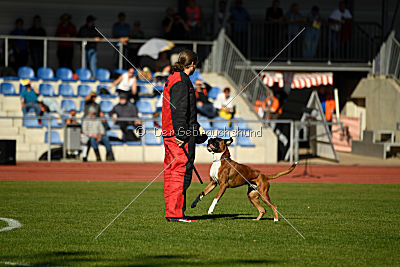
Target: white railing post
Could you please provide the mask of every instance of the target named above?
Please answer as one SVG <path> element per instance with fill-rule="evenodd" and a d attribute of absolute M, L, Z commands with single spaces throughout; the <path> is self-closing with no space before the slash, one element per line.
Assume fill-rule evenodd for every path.
<path fill-rule="evenodd" d="M 51 162 L 51 144 L 52 140 L 51 131 L 51 117 L 46 118 L 44 119 L 48 119 L 48 139 L 47 137 L 48 145 L 48 153 L 47 158 L 48 162 Z"/>
<path fill-rule="evenodd" d="M 82 41 L 81 54 L 81 68 L 86 68 L 86 49 L 87 41 Z"/>
<path fill-rule="evenodd" d="M 47 56 L 48 44 L 47 39 L 43 39 L 43 67 L 47 67 Z"/>
<path fill-rule="evenodd" d="M 8 67 L 8 38 L 5 38 L 5 54 L 4 52 L 5 58 L 5 67 Z"/>

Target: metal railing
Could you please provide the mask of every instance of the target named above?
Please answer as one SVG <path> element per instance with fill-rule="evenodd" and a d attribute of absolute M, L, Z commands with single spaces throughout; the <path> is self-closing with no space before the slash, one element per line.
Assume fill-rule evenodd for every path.
<path fill-rule="evenodd" d="M 85 52 L 88 42 L 107 43 L 107 41 L 103 39 L 97 41 L 92 38 L 81 38 L 49 37 L 19 36 L 9 35 L 0 35 L 0 40 L 4 41 L 4 64 L 6 67 L 9 66 L 9 60 L 10 40 L 21 40 L 30 41 L 34 40 L 43 42 L 43 68 L 48 66 L 49 57 L 50 43 L 54 43 L 60 41 L 69 41 L 80 45 L 80 64 L 82 68 L 86 67 L 86 57 Z M 171 40 L 176 45 L 188 46 L 188 48 L 196 52 L 198 51 L 200 46 L 210 47 L 213 43 L 212 41 L 192 40 L 188 41 L 184 40 Z M 121 69 L 123 68 L 123 51 L 126 46 L 122 45 L 119 39 L 110 38 L 109 41 L 115 43 L 119 50 L 118 61 L 118 68 Z M 131 39 L 126 43 L 140 45 L 138 44 L 143 44 L 149 39 Z M 114 52 L 112 48 L 108 47 L 110 51 Z"/>
<path fill-rule="evenodd" d="M 381 75 L 390 76 L 397 80 L 400 84 L 400 43 L 395 37 L 395 33 L 393 30 L 389 35 L 387 39 L 382 45 L 379 52 L 373 62 L 372 74 Z"/>
<path fill-rule="evenodd" d="M 329 62 L 372 62 L 373 58 L 376 54 L 382 41 L 382 29 L 380 25 L 376 23 L 360 22 L 352 22 L 352 24 L 346 27 L 346 30 L 337 32 L 332 30 L 331 24 L 327 21 L 321 21 L 319 30 L 313 29 L 309 23 L 273 23 L 262 21 L 253 21 L 249 22 L 230 22 L 228 34 L 235 44 L 248 59 L 255 61 L 264 61 L 274 56 L 281 48 L 283 43 L 287 43 L 305 25 L 306 31 L 294 41 L 290 48 L 283 52 L 276 60 L 290 63 L 292 61 Z M 317 39 L 316 43 L 311 40 Z"/>
<path fill-rule="evenodd" d="M 249 62 L 226 34 L 224 30 L 221 30 L 216 41 L 214 41 L 213 47 L 208 59 L 204 62 L 204 71 L 209 72 L 217 72 L 223 74 L 236 88 L 238 94 L 243 90 L 242 95 L 251 110 L 255 112 L 253 106 L 256 100 L 266 98 L 266 92 L 269 92 L 272 96 L 272 91 L 263 83 L 258 75 L 251 67 Z M 243 66 L 240 68 L 237 66 Z"/>

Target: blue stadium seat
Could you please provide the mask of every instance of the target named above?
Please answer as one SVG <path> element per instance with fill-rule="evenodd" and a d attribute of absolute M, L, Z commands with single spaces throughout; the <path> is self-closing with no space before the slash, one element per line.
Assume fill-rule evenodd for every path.
<path fill-rule="evenodd" d="M 152 107 L 150 103 L 146 101 L 137 101 L 136 105 L 138 109 L 138 112 L 144 114 L 150 114 L 154 113 L 152 109 Z"/>
<path fill-rule="evenodd" d="M 190 79 L 194 85 L 195 80 L 199 79 L 202 80 L 203 80 L 202 76 L 200 72 L 196 70 L 190 77 Z"/>
<path fill-rule="evenodd" d="M 52 145 L 63 145 L 63 143 L 60 136 L 58 132 L 54 131 L 51 131 L 51 136 L 50 134 L 51 139 L 50 141 Z M 45 133 L 45 143 L 48 143 L 49 135 L 47 130 Z"/>
<path fill-rule="evenodd" d="M 32 68 L 27 66 L 23 66 L 18 69 L 18 77 L 21 79 L 25 79 L 36 80 L 34 72 Z"/>
<path fill-rule="evenodd" d="M 54 97 L 58 95 L 55 92 L 54 88 L 52 84 L 42 83 L 39 85 L 39 89 L 40 95 L 47 97 Z"/>
<path fill-rule="evenodd" d="M 250 137 L 242 134 L 239 134 L 237 137 L 237 143 L 239 146 L 248 147 L 255 147 L 255 144 L 251 143 Z"/>
<path fill-rule="evenodd" d="M 140 93 L 149 93 L 149 91 L 147 87 L 143 85 L 137 85 L 137 92 Z"/>
<path fill-rule="evenodd" d="M 208 97 L 213 99 L 215 100 L 217 98 L 218 94 L 222 93 L 221 92 L 221 89 L 218 87 L 212 87 L 208 93 Z"/>
<path fill-rule="evenodd" d="M 68 111 L 75 109 L 73 110 L 77 110 L 76 105 L 74 101 L 75 100 L 67 99 L 63 99 L 61 102 L 61 108 L 66 112 L 70 112 Z"/>
<path fill-rule="evenodd" d="M 153 89 L 154 92 L 158 93 L 162 93 L 164 89 L 164 86 L 158 85 L 156 85 Z"/>
<path fill-rule="evenodd" d="M 107 113 L 105 116 L 107 119 L 107 123 L 111 130 L 112 129 L 120 129 L 120 127 L 119 126 L 115 124 L 113 119 L 110 119 L 109 115 Z"/>
<path fill-rule="evenodd" d="M 68 68 L 59 68 L 56 73 L 56 76 L 57 78 L 62 80 L 63 81 L 67 81 L 71 82 L 72 81 L 76 81 L 73 78 L 73 71 Z"/>
<path fill-rule="evenodd" d="M 12 83 L 4 82 L 2 83 L 1 84 L 0 91 L 3 95 L 8 96 L 15 96 L 19 95 L 16 91 L 14 85 Z"/>
<path fill-rule="evenodd" d="M 85 82 L 89 81 L 93 82 L 96 80 L 91 79 L 91 77 L 92 75 L 90 70 L 86 68 L 78 68 L 80 69 L 76 69 L 76 73 L 78 76 L 80 81 L 84 81 Z"/>
<path fill-rule="evenodd" d="M 54 81 L 58 80 L 54 77 L 54 73 L 52 69 L 47 67 L 42 67 L 38 69 L 37 74 L 38 78 L 43 80 L 44 81 Z"/>
<path fill-rule="evenodd" d="M 100 68 L 96 69 L 96 75 L 95 75 L 97 79 L 101 82 L 112 82 L 112 80 L 110 80 L 110 74 L 109 70 L 103 68 Z"/>
<path fill-rule="evenodd" d="M 229 121 L 228 121 L 225 119 L 221 117 L 215 117 L 214 120 L 218 120 L 219 121 L 214 121 L 213 123 L 213 127 L 219 130 L 226 130 L 224 129 L 228 130 L 232 128 L 229 125 Z"/>
<path fill-rule="evenodd" d="M 100 102 L 100 107 L 102 112 L 106 113 L 110 112 L 113 108 L 113 106 L 114 106 L 112 102 L 108 100 L 103 100 L 101 101 Z"/>
<path fill-rule="evenodd" d="M 199 124 L 203 127 L 203 129 L 207 131 L 207 130 L 211 130 L 213 128 L 208 120 L 208 118 L 204 116 L 199 116 L 198 120 Z"/>
<path fill-rule="evenodd" d="M 118 75 L 120 75 L 126 72 L 128 70 L 120 69 L 114 69 L 113 72 L 114 73 Z"/>
<path fill-rule="evenodd" d="M 26 114 L 24 117 L 22 124 L 24 127 L 31 128 L 42 128 L 42 126 L 43 125 L 39 124 L 38 119 L 24 119 L 27 118 L 34 118 L 37 116 L 33 114 Z"/>
<path fill-rule="evenodd" d="M 245 118 L 237 117 L 231 120 L 237 125 L 234 127 L 240 130 L 247 131 L 247 130 L 251 130 L 247 125 L 247 124 L 244 119 Z"/>
<path fill-rule="evenodd" d="M 101 84 L 97 86 L 97 91 L 96 89 L 97 94 L 101 96 L 103 98 L 115 98 L 116 96 L 116 94 L 112 94 L 111 88 L 109 86 L 102 84 Z M 103 88 L 107 89 L 110 94 L 100 94 L 100 89 Z"/>
<path fill-rule="evenodd" d="M 107 131 L 106 134 L 109 137 L 114 137 L 119 138 L 118 134 L 114 132 L 110 131 Z M 123 145 L 123 142 L 119 141 L 110 141 L 110 144 L 113 146 Z"/>
<path fill-rule="evenodd" d="M 151 146 L 157 146 L 162 144 L 162 141 L 159 141 L 153 132 L 146 132 L 145 135 L 145 144 Z"/>
<path fill-rule="evenodd" d="M 51 128 L 55 129 L 59 129 L 64 127 L 64 121 L 63 119 L 61 124 L 58 124 L 58 119 L 53 115 L 46 115 L 45 118 L 53 118 L 50 120 L 51 124 Z M 45 119 L 43 119 L 42 122 L 43 127 L 47 128 L 49 120 Z"/>
<path fill-rule="evenodd" d="M 82 97 L 86 97 L 88 95 L 92 92 L 92 90 L 91 86 L 90 86 L 86 84 L 82 84 L 78 86 L 78 96 Z"/>
<path fill-rule="evenodd" d="M 73 88 L 71 84 L 63 83 L 59 85 L 59 89 L 58 91 L 59 95 L 63 96 L 64 97 L 76 97 L 76 94 L 75 96 Z"/>

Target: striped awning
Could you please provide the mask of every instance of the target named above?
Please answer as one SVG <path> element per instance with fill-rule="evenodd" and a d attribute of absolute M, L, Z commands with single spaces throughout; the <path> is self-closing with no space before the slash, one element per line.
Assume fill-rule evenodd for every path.
<path fill-rule="evenodd" d="M 333 73 L 329 72 L 324 72 L 326 73 L 298 73 L 294 74 L 293 80 L 291 84 L 291 88 L 294 89 L 301 89 L 306 88 L 317 87 L 322 85 L 326 86 L 327 85 L 333 85 Z"/>
<path fill-rule="evenodd" d="M 261 79 L 265 85 L 269 87 L 273 87 L 276 82 L 280 88 L 283 88 L 284 84 L 283 75 L 281 72 L 262 72 L 261 75 Z"/>

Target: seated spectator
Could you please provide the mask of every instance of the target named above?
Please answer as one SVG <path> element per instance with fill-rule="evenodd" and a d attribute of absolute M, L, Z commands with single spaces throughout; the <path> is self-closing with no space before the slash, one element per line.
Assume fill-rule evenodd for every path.
<path fill-rule="evenodd" d="M 27 65 L 28 59 L 28 50 L 27 41 L 25 40 L 12 40 L 11 43 L 11 48 L 15 58 L 15 70 L 17 71 L 19 67 Z M 24 36 L 27 35 L 27 31 L 23 28 L 24 22 L 22 18 L 18 18 L 15 23 L 16 27 L 13 31 L 11 31 L 10 35 L 20 35 Z"/>
<path fill-rule="evenodd" d="M 185 9 L 186 20 L 186 24 L 187 24 L 190 30 L 190 39 L 195 40 L 200 38 L 201 34 L 201 29 L 202 25 L 201 24 L 202 16 L 202 12 L 200 6 L 195 3 L 195 0 L 188 0 L 188 4 Z"/>
<path fill-rule="evenodd" d="M 123 133 L 123 141 L 137 141 L 141 139 L 132 132 L 127 129 L 129 125 L 136 126 L 141 126 L 141 122 L 138 118 L 138 113 L 136 105 L 128 101 L 128 97 L 127 94 L 121 94 L 119 97 L 119 104 L 115 105 L 109 114 L 112 116 L 116 115 L 119 118 L 137 118 L 133 121 L 117 121 L 116 123 L 120 128 Z"/>
<path fill-rule="evenodd" d="M 171 68 L 171 63 L 167 56 L 167 52 L 166 51 L 159 53 L 159 57 L 156 62 L 156 72 L 169 72 Z"/>
<path fill-rule="evenodd" d="M 71 109 L 69 113 L 69 117 L 66 121 L 67 126 L 69 124 L 78 124 L 78 122 L 76 116 L 76 110 L 72 109 L 72 111 Z"/>
<path fill-rule="evenodd" d="M 90 107 L 94 107 L 96 110 L 96 116 L 104 117 L 104 113 L 102 112 L 99 104 L 97 103 L 96 102 L 97 95 L 95 92 L 91 92 L 90 94 L 85 97 L 84 109 L 84 113 L 83 117 L 85 117 L 89 114 L 88 113 Z"/>
<path fill-rule="evenodd" d="M 134 74 L 134 68 L 129 68 L 128 71 L 123 74 L 120 75 L 112 84 L 116 89 L 116 93 L 120 94 L 119 95 L 123 93 L 128 95 L 128 101 L 132 98 L 136 101 L 138 100 L 137 83 L 137 78 Z"/>
<path fill-rule="evenodd" d="M 151 71 L 149 67 L 144 67 L 143 70 L 138 73 L 137 78 L 138 80 L 145 81 L 152 81 L 153 79 Z"/>
<path fill-rule="evenodd" d="M 229 120 L 234 116 L 235 111 L 235 107 L 234 107 L 232 102 L 233 98 L 230 94 L 230 89 L 231 88 L 227 87 L 223 90 L 223 93 L 220 93 L 217 97 L 214 103 L 214 107 L 216 110 L 218 114 L 218 116 L 226 119 Z"/>
<path fill-rule="evenodd" d="M 21 81 L 22 85 L 25 87 L 20 96 L 21 98 L 21 102 L 22 110 L 24 115 L 28 113 L 32 108 L 37 116 L 41 116 L 42 115 L 42 111 L 38 101 L 38 98 L 39 92 L 37 88 L 32 88 L 30 80 L 26 79 Z"/>
<path fill-rule="evenodd" d="M 101 144 L 105 146 L 107 154 L 106 160 L 113 161 L 114 157 L 109 139 L 107 135 L 105 135 L 105 130 L 101 121 L 99 120 L 93 120 L 97 117 L 96 115 L 97 111 L 95 107 L 91 106 L 88 110 L 88 115 L 89 119 L 85 119 L 83 122 L 82 127 L 83 136 L 82 134 L 82 143 L 86 144 L 88 141 L 93 148 L 95 152 L 97 161 L 101 163 L 101 157 L 99 152 L 98 145 Z M 84 155 L 83 161 L 87 161 L 86 155 Z"/>
<path fill-rule="evenodd" d="M 48 108 L 48 112 L 57 112 L 61 117 L 64 113 L 62 109 L 58 103 L 56 99 L 48 97 L 38 97 L 42 99 L 38 100 Z"/>
<path fill-rule="evenodd" d="M 168 8 L 166 12 L 167 14 L 165 18 L 163 19 L 162 24 L 164 35 L 165 38 L 169 40 L 184 40 L 188 37 L 190 30 L 189 26 L 185 23 L 183 19 L 178 13 L 174 15 L 174 12 L 172 8 Z"/>
<path fill-rule="evenodd" d="M 197 110 L 200 114 L 209 118 L 214 118 L 216 115 L 216 111 L 213 105 L 208 99 L 208 93 L 201 80 L 197 79 L 195 82 L 196 90 L 195 88 L 196 104 Z"/>

